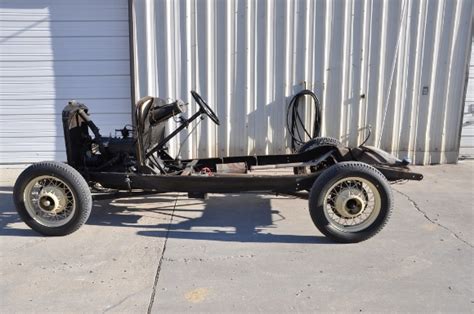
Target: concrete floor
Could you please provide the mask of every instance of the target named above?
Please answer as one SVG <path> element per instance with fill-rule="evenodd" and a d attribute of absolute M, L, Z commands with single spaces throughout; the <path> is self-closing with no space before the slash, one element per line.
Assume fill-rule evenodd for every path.
<path fill-rule="evenodd" d="M 474 312 L 473 217 L 474 162 L 462 162 L 457 165 L 414 167 L 425 176 L 425 181 L 394 185 L 396 206 L 391 219 L 385 229 L 373 238 L 363 243 L 346 245 L 330 243 L 316 229 L 309 218 L 307 200 L 291 197 L 253 194 L 231 195 L 212 194 L 207 201 L 187 199 L 183 194 L 166 194 L 96 202 L 90 219 L 79 231 L 67 237 L 45 238 L 28 229 L 18 218 L 11 200 L 11 184 L 19 171 L 1 169 L 0 191 L 0 288 L 1 312 L 132 312 L 136 313 L 193 311 L 200 312 L 303 312 L 326 311 L 359 312 Z"/>

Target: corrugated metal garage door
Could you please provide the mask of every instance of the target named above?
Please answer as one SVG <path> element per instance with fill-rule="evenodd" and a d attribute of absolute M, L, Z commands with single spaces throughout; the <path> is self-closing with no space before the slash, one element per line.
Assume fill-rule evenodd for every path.
<path fill-rule="evenodd" d="M 73 99 L 86 103 L 91 109 L 102 133 L 108 135 L 115 128 L 130 122 L 130 71 L 129 54 L 128 5 L 127 0 L 81 0 L 10 0 L 0 2 L 0 164 L 27 163 L 43 160 L 66 160 L 61 119 L 61 112 L 68 100 Z"/>
<path fill-rule="evenodd" d="M 466 94 L 465 106 L 463 120 L 463 124 L 461 136 L 460 151 L 460 158 L 474 158 L 474 42 L 471 47 L 471 54 L 469 72 L 469 79 Z"/>

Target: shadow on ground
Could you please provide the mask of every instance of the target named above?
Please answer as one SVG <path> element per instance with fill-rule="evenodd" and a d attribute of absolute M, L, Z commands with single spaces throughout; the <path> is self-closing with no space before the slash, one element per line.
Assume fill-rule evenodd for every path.
<path fill-rule="evenodd" d="M 16 223 L 21 222 L 21 220 L 16 211 L 13 202 L 12 193 L 12 187 L 0 187 L 0 236 L 4 236 L 37 237 L 42 236 L 30 229 L 15 228 L 11 225 Z"/>
<path fill-rule="evenodd" d="M 274 243 L 331 243 L 324 237 L 308 235 L 280 234 L 269 233 L 268 229 L 277 229 L 275 223 L 286 219 L 278 210 L 272 209 L 270 202 L 271 198 L 255 194 L 229 195 L 212 197 L 205 201 L 195 200 L 187 200 L 181 203 L 175 201 L 179 194 L 170 194 L 143 197 L 121 198 L 96 201 L 87 225 L 121 227 L 142 229 L 136 233 L 142 236 L 198 240 L 239 242 Z M 21 221 L 14 207 L 11 187 L 7 187 L 0 190 L 0 236 L 41 236 L 31 229 L 19 228 L 13 225 Z M 145 216 L 150 217 L 150 214 L 159 219 L 157 224 L 147 224 L 140 220 Z"/>
<path fill-rule="evenodd" d="M 272 198 L 255 194 L 229 194 L 224 196 L 213 196 L 205 201 L 189 201 L 170 204 L 170 199 L 163 199 L 159 196 L 155 196 L 144 198 L 117 199 L 101 206 L 101 210 L 95 212 L 94 216 L 89 220 L 88 224 L 143 228 L 137 234 L 145 236 L 197 240 L 237 242 L 276 243 L 331 243 L 324 237 L 319 236 L 269 233 L 268 229 L 278 229 L 275 223 L 286 219 L 279 210 L 272 209 L 270 202 Z M 158 217 L 166 217 L 166 222 L 148 225 L 137 222 L 144 214 L 135 214 L 134 211 L 144 211 L 154 213 Z M 160 205 L 160 201 L 167 201 L 166 206 Z M 148 208 L 155 205 L 156 207 Z"/>

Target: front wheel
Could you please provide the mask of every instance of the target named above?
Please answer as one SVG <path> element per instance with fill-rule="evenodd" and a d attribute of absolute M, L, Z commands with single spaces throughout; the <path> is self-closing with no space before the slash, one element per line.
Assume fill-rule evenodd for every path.
<path fill-rule="evenodd" d="M 391 189 L 385 177 L 375 168 L 367 164 L 359 162 L 342 162 L 332 166 L 323 172 L 315 181 L 310 192 L 309 206 L 311 217 L 315 225 L 324 235 L 338 242 L 351 243 L 363 241 L 377 234 L 387 222 L 393 207 L 393 198 Z"/>
<path fill-rule="evenodd" d="M 80 228 L 88 218 L 90 214 L 92 206 L 92 197 L 87 183 L 83 177 L 73 168 L 66 164 L 50 161 L 33 164 L 22 172 L 15 183 L 13 194 L 14 201 L 18 214 L 27 225 L 41 234 L 51 236 L 62 236 L 73 232 Z"/>

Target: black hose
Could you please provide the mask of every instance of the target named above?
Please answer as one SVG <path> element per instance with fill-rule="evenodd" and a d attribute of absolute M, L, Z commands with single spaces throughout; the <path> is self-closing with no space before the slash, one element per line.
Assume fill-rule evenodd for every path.
<path fill-rule="evenodd" d="M 291 100 L 288 106 L 287 113 L 287 128 L 289 133 L 291 137 L 291 147 L 294 152 L 296 152 L 298 147 L 299 147 L 305 143 L 305 135 L 311 138 L 319 137 L 321 130 L 321 105 L 318 98 L 312 91 L 308 90 L 302 90 L 295 95 Z M 315 112 L 313 130 L 311 135 L 305 126 L 301 116 L 299 113 L 298 108 L 300 101 L 306 96 L 311 96 L 314 102 L 315 108 Z"/>
<path fill-rule="evenodd" d="M 371 135 L 372 131 L 372 129 L 371 125 L 366 125 L 368 126 L 364 128 L 368 130 L 368 133 L 365 139 L 359 146 L 360 147 L 366 144 Z"/>

